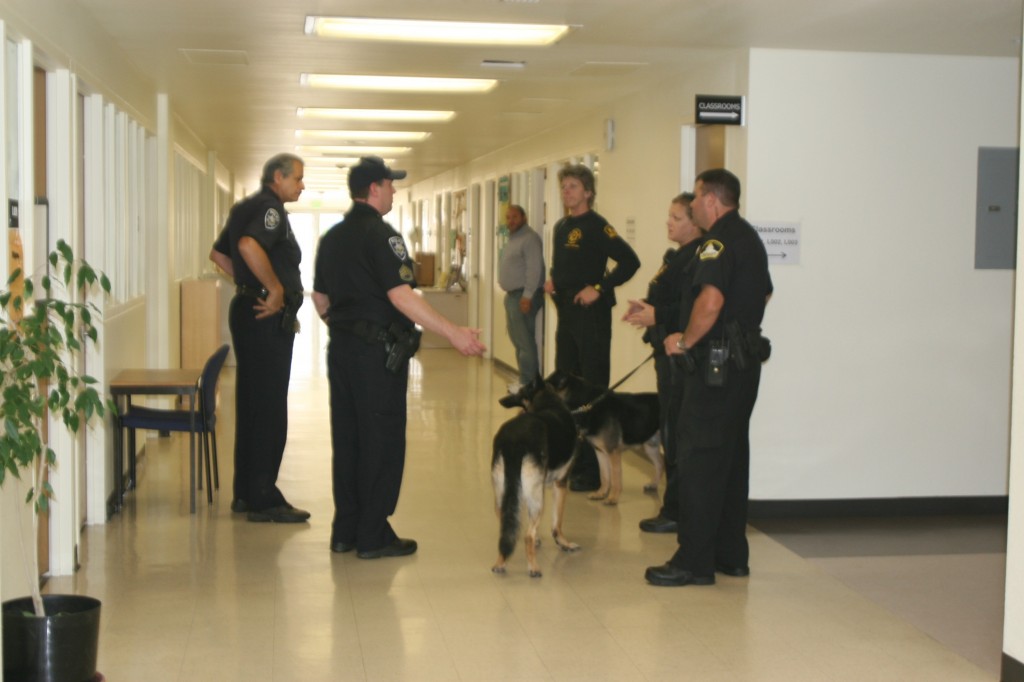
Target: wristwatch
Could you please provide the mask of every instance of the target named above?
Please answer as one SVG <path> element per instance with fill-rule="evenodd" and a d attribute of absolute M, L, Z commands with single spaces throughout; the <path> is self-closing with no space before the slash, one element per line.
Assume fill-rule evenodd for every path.
<path fill-rule="evenodd" d="M 596 283 L 598 284 L 593 285 L 593 289 L 600 293 L 602 292 L 602 287 L 600 283 Z"/>
<path fill-rule="evenodd" d="M 676 348 L 683 353 L 687 352 L 688 349 L 684 342 L 685 335 L 681 335 L 679 339 L 677 340 L 676 344 Z"/>

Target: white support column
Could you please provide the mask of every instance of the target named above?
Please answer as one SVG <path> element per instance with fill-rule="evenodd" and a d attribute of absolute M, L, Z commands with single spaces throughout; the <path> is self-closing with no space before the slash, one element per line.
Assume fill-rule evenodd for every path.
<path fill-rule="evenodd" d="M 680 192 L 691 192 L 695 183 L 696 175 L 696 156 L 697 152 L 696 131 L 696 126 L 690 125 L 685 125 L 681 127 L 680 182 Z"/>
<path fill-rule="evenodd" d="M 106 271 L 111 267 L 106 255 L 106 235 L 104 175 L 104 101 L 100 94 L 86 96 L 84 104 L 84 166 L 82 182 L 85 211 L 84 222 L 84 252 L 92 265 Z M 113 464 L 108 435 L 113 425 L 109 415 L 105 424 L 86 430 L 86 487 L 87 505 L 85 522 L 91 525 L 105 523 L 107 512 L 106 502 L 113 489 Z M 98 379 L 106 395 L 106 370 L 103 351 L 93 346 L 86 353 L 86 366 L 90 374 Z M 105 314 L 106 296 L 93 296 L 92 302 L 100 309 L 101 317 Z M 100 339 L 102 344 L 105 335 L 101 330 Z"/>
<path fill-rule="evenodd" d="M 168 94 L 158 94 L 157 100 L 156 168 L 155 172 L 156 204 L 155 221 L 146 245 L 146 261 L 149 265 L 147 285 L 147 310 L 148 366 L 156 368 L 167 368 L 177 365 L 171 364 L 169 338 L 170 330 L 169 311 L 178 309 L 178 305 L 170 306 L 170 279 L 169 268 L 174 258 L 170 227 L 173 223 L 173 203 L 174 181 L 172 120 Z"/>
<path fill-rule="evenodd" d="M 74 226 L 74 153 L 73 138 L 75 93 L 73 80 L 69 71 L 60 69 L 46 75 L 46 117 L 48 226 L 41 219 L 34 229 L 39 233 L 48 228 L 46 241 L 34 240 L 37 245 L 45 244 L 42 257 L 62 239 L 70 245 L 76 257 L 82 256 L 82 245 L 77 242 Z M 67 431 L 59 414 L 49 413 L 49 442 L 57 457 L 57 465 L 50 472 L 50 482 L 54 492 L 50 516 L 50 575 L 69 575 L 74 572 L 79 523 L 78 514 L 78 479 L 80 475 L 79 438 Z M 78 293 L 72 285 L 66 293 L 70 301 L 78 300 Z M 65 360 L 70 364 L 83 361 L 66 356 Z"/>
<path fill-rule="evenodd" d="M 17 136 L 17 154 L 19 170 L 19 184 L 17 197 L 19 204 L 19 219 L 23 253 L 23 261 L 26 277 L 35 275 L 34 264 L 40 259 L 33 248 L 34 200 L 34 172 L 35 162 L 33 153 L 34 131 L 33 62 L 31 41 L 23 40 L 17 43 L 18 58 L 17 71 L 17 106 L 20 125 Z"/>

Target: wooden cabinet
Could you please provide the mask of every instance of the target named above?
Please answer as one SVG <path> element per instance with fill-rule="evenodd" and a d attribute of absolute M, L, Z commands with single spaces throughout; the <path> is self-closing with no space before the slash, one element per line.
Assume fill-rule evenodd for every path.
<path fill-rule="evenodd" d="M 182 280 L 181 285 L 181 325 L 180 358 L 182 368 L 201 368 L 212 353 L 223 343 L 230 343 L 230 333 L 228 329 L 228 308 L 233 292 L 233 287 L 227 282 L 219 277 Z M 227 364 L 234 365 L 233 351 L 232 350 Z"/>

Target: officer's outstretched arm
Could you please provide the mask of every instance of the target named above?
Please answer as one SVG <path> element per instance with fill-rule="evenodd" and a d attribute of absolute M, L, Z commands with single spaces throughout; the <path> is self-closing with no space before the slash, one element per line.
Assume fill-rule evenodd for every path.
<path fill-rule="evenodd" d="M 442 336 L 457 350 L 464 355 L 482 355 L 486 348 L 478 339 L 481 330 L 457 326 L 438 312 L 407 284 L 403 284 L 388 290 L 387 294 L 390 302 L 404 315 L 415 323 L 426 329 Z"/>

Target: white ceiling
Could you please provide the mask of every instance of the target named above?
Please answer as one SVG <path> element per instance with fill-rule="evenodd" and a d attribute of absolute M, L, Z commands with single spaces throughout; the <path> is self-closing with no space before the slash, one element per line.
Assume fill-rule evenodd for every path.
<path fill-rule="evenodd" d="M 1020 54 L 1022 0 L 538 0 L 395 0 L 370 4 L 336 0 L 79 0 L 145 78 L 170 95 L 172 106 L 200 138 L 251 187 L 265 158 L 294 147 L 296 127 L 424 129 L 434 134 L 394 165 L 410 170 L 410 180 L 423 179 L 600 108 L 604 103 L 702 66 L 727 49 L 757 47 L 1016 57 Z M 447 47 L 330 41 L 303 34 L 307 14 L 567 24 L 577 27 L 557 44 L 546 48 Z M 300 72 L 499 78 L 499 86 L 486 95 L 378 94 L 307 89 L 298 84 Z M 458 116 L 448 124 L 397 124 L 383 125 L 298 121 L 294 111 L 301 106 L 380 108 L 454 109 Z M 245 64 L 192 63 L 183 50 L 241 51 Z M 482 60 L 525 60 L 526 67 L 519 71 L 483 69 Z"/>

